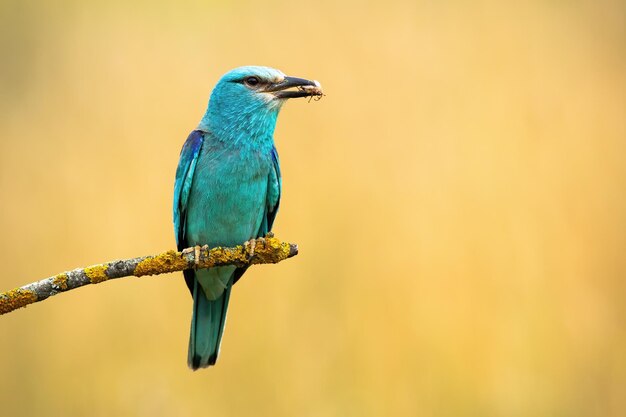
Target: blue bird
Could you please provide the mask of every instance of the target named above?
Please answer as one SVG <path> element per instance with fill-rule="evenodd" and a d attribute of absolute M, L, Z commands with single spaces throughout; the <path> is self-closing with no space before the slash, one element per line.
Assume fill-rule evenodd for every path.
<path fill-rule="evenodd" d="M 278 113 L 288 98 L 322 96 L 319 82 L 287 76 L 275 69 L 257 66 L 248 66 L 235 69 L 225 74 L 214 88 L 207 109 L 196 130 L 192 131 L 182 148 L 176 173 L 173 208 L 176 239 L 179 250 L 197 245 L 222 246 L 233 246 L 254 238 L 265 236 L 271 229 L 278 209 L 281 192 L 281 176 L 278 157 L 273 138 Z M 217 359 L 224 328 L 232 285 L 239 280 L 247 269 L 231 266 L 184 271 L 185 281 L 193 297 L 193 305 L 187 365 L 194 370 L 214 365 Z"/>

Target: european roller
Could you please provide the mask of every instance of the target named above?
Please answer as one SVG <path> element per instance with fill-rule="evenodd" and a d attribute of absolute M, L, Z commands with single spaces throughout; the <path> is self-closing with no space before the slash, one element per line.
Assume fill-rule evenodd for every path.
<path fill-rule="evenodd" d="M 212 91 L 207 109 L 197 128 L 191 132 L 182 149 L 176 173 L 173 208 L 175 234 L 179 250 L 197 245 L 222 246 L 233 246 L 252 239 L 265 236 L 271 229 L 278 209 L 281 193 L 281 175 L 278 156 L 273 138 L 277 117 L 283 104 L 290 98 L 320 96 L 322 91 L 319 82 L 285 76 L 282 72 L 268 67 L 247 66 L 235 69 L 225 74 Z M 216 268 L 184 271 L 185 281 L 193 297 L 193 308 L 188 353 L 188 366 L 194 370 L 214 365 L 218 356 L 232 287 L 247 269 L 225 266 Z"/>

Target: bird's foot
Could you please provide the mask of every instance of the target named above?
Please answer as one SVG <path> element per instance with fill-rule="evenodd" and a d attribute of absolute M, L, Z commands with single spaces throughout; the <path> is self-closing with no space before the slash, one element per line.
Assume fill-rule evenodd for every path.
<path fill-rule="evenodd" d="M 264 248 L 266 244 L 265 239 L 274 237 L 274 233 L 270 232 L 264 237 L 258 237 L 255 239 L 250 239 L 243 245 L 245 250 L 248 255 L 248 261 L 252 260 L 253 257 L 254 259 L 255 253 L 256 248 L 260 243 Z"/>
<path fill-rule="evenodd" d="M 195 269 L 198 269 L 200 262 L 200 254 L 202 249 L 208 249 L 208 246 L 206 245 L 202 247 L 198 245 L 196 245 L 196 246 L 183 249 L 181 253 L 185 255 L 190 253 L 194 253 L 194 265 Z"/>
<path fill-rule="evenodd" d="M 205 244 L 205 245 L 201 246 L 203 247 L 197 246 L 194 248 L 195 252 L 195 265 L 196 269 L 198 269 L 200 262 L 202 258 L 201 251 L 204 251 L 208 259 L 209 250 L 209 246 Z"/>
<path fill-rule="evenodd" d="M 246 241 L 244 245 L 244 247 L 248 256 L 248 260 L 252 259 L 254 257 L 256 245 L 256 239 L 251 239 L 247 241 Z"/>

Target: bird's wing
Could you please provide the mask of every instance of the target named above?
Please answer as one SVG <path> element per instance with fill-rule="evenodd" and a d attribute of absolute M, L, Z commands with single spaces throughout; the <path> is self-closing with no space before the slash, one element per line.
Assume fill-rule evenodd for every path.
<path fill-rule="evenodd" d="M 259 232 L 259 236 L 263 236 L 268 233 L 271 229 L 279 207 L 282 185 L 282 181 L 278 156 L 275 146 L 272 149 L 272 168 L 270 171 L 268 182 L 268 188 L 266 201 L 265 220 L 265 231 L 263 226 L 263 224 Z"/>
<path fill-rule="evenodd" d="M 265 208 L 261 224 L 257 232 L 256 237 L 264 237 L 271 229 L 279 207 L 281 193 L 282 183 L 278 154 L 274 146 L 272 149 L 272 165 L 268 177 L 268 183 L 266 197 Z M 237 282 L 247 270 L 247 266 L 246 268 L 237 268 L 234 273 L 234 277 L 233 284 Z"/>
<path fill-rule="evenodd" d="M 173 205 L 173 211 L 174 225 L 178 250 L 186 248 L 188 243 L 186 237 L 186 224 L 188 201 L 195 169 L 204 139 L 204 132 L 195 129 L 191 133 L 182 148 L 176 174 L 175 181 Z"/>

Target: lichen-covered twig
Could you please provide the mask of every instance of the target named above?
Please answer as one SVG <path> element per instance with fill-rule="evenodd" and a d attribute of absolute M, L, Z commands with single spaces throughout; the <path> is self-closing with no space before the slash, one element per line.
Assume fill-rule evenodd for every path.
<path fill-rule="evenodd" d="M 172 250 L 155 256 L 147 256 L 124 260 L 120 260 L 78 269 L 56 275 L 0 294 L 0 315 L 7 313 L 30 304 L 44 300 L 48 297 L 86 285 L 99 283 L 107 280 L 129 276 L 155 275 L 196 268 L 208 268 L 217 266 L 232 265 L 239 267 L 244 267 L 256 264 L 276 263 L 296 255 L 298 251 L 298 245 L 282 242 L 270 234 L 264 238 L 233 247 L 217 247 L 209 249 L 205 246 L 199 252 L 191 248 L 178 252 Z M 199 253 L 199 259 L 195 258 Z"/>

